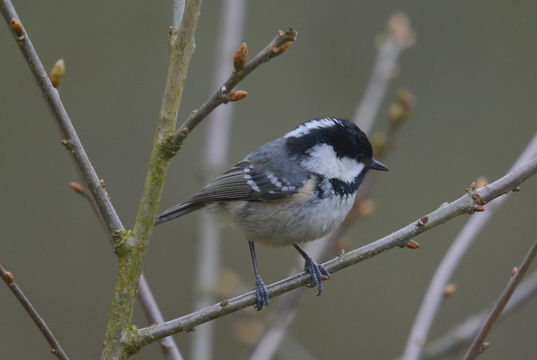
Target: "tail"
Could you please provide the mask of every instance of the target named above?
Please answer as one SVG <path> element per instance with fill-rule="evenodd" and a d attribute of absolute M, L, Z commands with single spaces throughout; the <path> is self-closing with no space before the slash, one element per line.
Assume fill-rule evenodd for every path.
<path fill-rule="evenodd" d="M 187 201 L 176 205 L 166 210 L 158 216 L 155 225 L 159 225 L 160 224 L 182 216 L 199 209 L 203 207 L 206 204 L 199 202 Z"/>

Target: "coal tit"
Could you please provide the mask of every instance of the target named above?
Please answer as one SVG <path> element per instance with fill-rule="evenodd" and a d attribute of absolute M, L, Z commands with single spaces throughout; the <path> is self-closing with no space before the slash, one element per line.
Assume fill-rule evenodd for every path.
<path fill-rule="evenodd" d="M 211 208 L 223 213 L 244 235 L 248 241 L 255 274 L 256 306 L 257 311 L 268 304 L 268 293 L 260 275 L 256 259 L 254 241 L 274 246 L 293 245 L 305 260 L 305 270 L 311 274 L 310 287 L 318 286 L 318 295 L 322 290 L 322 276 L 331 276 L 324 267 L 313 260 L 298 244 L 323 237 L 340 225 L 353 206 L 357 190 L 365 175 L 369 169 L 388 171 L 387 167 L 372 157 L 372 147 L 366 135 L 353 123 L 344 119 L 322 118 L 305 122 L 285 135 L 262 146 L 206 186 L 189 200 L 168 209 L 158 216 L 156 223 L 160 224 L 202 208 Z"/>

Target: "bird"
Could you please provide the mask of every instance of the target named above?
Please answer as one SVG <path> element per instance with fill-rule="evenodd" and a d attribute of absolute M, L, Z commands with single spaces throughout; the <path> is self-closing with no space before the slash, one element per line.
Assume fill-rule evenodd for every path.
<path fill-rule="evenodd" d="M 386 165 L 373 158 L 372 146 L 365 133 L 353 122 L 340 118 L 326 117 L 307 121 L 281 137 L 263 145 L 218 177 L 203 187 L 200 192 L 190 198 L 162 212 L 156 219 L 157 225 L 201 209 L 216 211 L 238 228 L 248 242 L 255 282 L 256 310 L 260 310 L 269 303 L 268 291 L 262 279 L 256 257 L 255 243 L 277 246 L 292 245 L 305 260 L 304 270 L 312 276 L 307 287 L 318 287 L 317 296 L 323 291 L 322 280 L 331 277 L 326 268 L 310 257 L 299 244 L 321 238 L 335 229 L 342 223 L 354 204 L 358 187 L 369 170 L 389 171 Z"/>

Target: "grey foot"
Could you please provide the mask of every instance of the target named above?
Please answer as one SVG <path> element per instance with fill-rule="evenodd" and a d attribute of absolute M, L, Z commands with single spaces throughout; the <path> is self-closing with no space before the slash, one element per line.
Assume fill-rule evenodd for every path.
<path fill-rule="evenodd" d="M 255 308 L 258 312 L 262 309 L 264 305 L 269 306 L 269 298 L 268 291 L 264 283 L 260 277 L 259 276 L 256 280 L 255 284 L 256 300 Z"/>
<path fill-rule="evenodd" d="M 318 287 L 317 296 L 319 296 L 323 289 L 323 276 L 330 278 L 330 274 L 326 268 L 322 265 L 317 263 L 310 258 L 306 259 L 305 266 L 304 270 L 311 274 L 311 281 L 305 285 L 310 288 L 314 287 Z"/>

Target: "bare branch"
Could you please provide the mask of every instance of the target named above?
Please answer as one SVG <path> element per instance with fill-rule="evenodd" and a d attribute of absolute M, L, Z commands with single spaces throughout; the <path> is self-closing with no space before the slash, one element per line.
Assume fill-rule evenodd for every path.
<path fill-rule="evenodd" d="M 482 325 L 488 316 L 490 310 L 483 310 L 477 314 L 469 317 L 461 324 L 455 327 L 440 338 L 429 344 L 425 349 L 423 359 L 432 359 L 455 354 L 465 346 L 469 345 L 478 333 Z M 499 320 L 504 319 L 537 295 L 537 271 L 535 271 L 524 280 L 517 289 L 501 315 Z"/>
<path fill-rule="evenodd" d="M 518 268 L 513 269 L 512 276 L 507 285 L 499 297 L 480 329 L 463 359 L 464 360 L 473 360 L 484 350 L 485 340 L 490 332 L 496 321 L 500 316 L 509 300 L 527 272 L 530 266 L 537 254 L 537 238 L 531 246 L 522 262 Z"/>
<path fill-rule="evenodd" d="M 62 102 L 58 92 L 54 87 L 28 35 L 16 13 L 14 8 L 10 0 L 0 0 L 0 9 L 13 34 L 20 49 L 33 74 L 58 125 L 63 138 L 62 143 L 70 153 L 82 178 L 93 196 L 105 222 L 109 233 L 123 229 L 121 222 L 111 202 L 103 182 L 99 178 L 90 160 L 85 151 Z"/>
<path fill-rule="evenodd" d="M 104 184 L 97 174 L 82 144 L 61 100 L 59 93 L 55 88 L 60 83 L 65 71 L 65 65 L 62 60 L 57 62 L 53 69 L 50 80 L 28 34 L 19 19 L 13 6 L 9 0 L 0 0 L 0 9 L 6 21 L 10 26 L 23 55 L 29 66 L 45 98 L 58 125 L 63 138 L 62 143 L 71 155 L 78 173 L 90 191 L 89 195 L 83 188 L 79 193 L 88 199 L 99 221 L 110 238 L 116 236 L 120 237 L 122 233 L 125 233 L 125 229 L 111 201 Z M 145 303 L 144 299 L 154 298 L 151 293 L 144 293 L 150 289 L 145 285 L 140 292 L 140 303 L 146 314 L 153 314 L 155 318 L 161 311 L 153 304 Z M 179 352 L 173 338 L 163 339 L 162 346 L 168 348 L 175 348 Z M 146 281 L 143 277 L 140 281 Z M 181 357 L 175 358 L 171 359 L 181 359 Z"/>
<path fill-rule="evenodd" d="M 415 40 L 415 36 L 410 26 L 410 21 L 406 15 L 399 13 L 391 16 L 388 22 L 388 33 L 381 43 L 374 65 L 370 79 L 368 83 L 361 101 L 358 106 L 353 120 L 365 133 L 369 133 L 371 129 L 385 94 L 389 81 L 393 76 L 397 63 L 398 58 L 403 50 L 413 45 Z"/>
<path fill-rule="evenodd" d="M 159 208 L 164 181 L 169 167 L 169 153 L 161 145 L 162 140 L 175 130 L 176 122 L 191 57 L 195 48 L 194 34 L 196 29 L 201 7 L 201 0 L 187 0 L 180 26 L 171 28 L 169 39 L 170 61 L 158 122 L 144 187 L 133 229 L 116 243 L 116 248 L 119 259 L 118 277 L 115 284 L 113 301 L 106 331 L 102 359 L 124 359 L 139 349 L 126 348 L 124 340 L 132 330 L 131 326 L 136 296 L 138 291 L 138 283 L 141 276 L 146 253 L 155 223 L 155 219 Z"/>
<path fill-rule="evenodd" d="M 497 210 L 504 202 L 507 198 L 503 197 L 487 207 L 487 211 L 469 219 L 449 248 L 437 269 L 431 281 L 415 319 L 408 339 L 403 357 L 404 360 L 416 360 L 420 358 L 426 340 L 434 319 L 442 302 L 443 296 L 443 290 L 448 283 L 465 253 Z M 537 134 L 536 134 L 511 169 L 517 168 L 526 162 L 537 154 Z"/>
<path fill-rule="evenodd" d="M 186 120 L 173 135 L 166 138 L 162 144 L 167 150 L 172 157 L 179 148 L 180 148 L 183 142 L 193 129 L 211 112 L 218 106 L 226 103 L 230 101 L 229 96 L 234 88 L 247 76 L 260 65 L 281 54 L 296 40 L 297 32 L 291 29 L 284 31 L 279 31 L 275 38 L 262 50 L 253 58 L 240 69 L 236 69 L 214 95 L 201 106 L 192 112 Z"/>
<path fill-rule="evenodd" d="M 185 0 L 171 0 L 173 1 L 172 22 L 172 27 L 178 28 L 181 24 L 182 19 L 183 17 L 185 5 Z"/>
<path fill-rule="evenodd" d="M 6 284 L 26 311 L 45 338 L 51 347 L 51 353 L 61 360 L 70 360 L 55 337 L 43 319 L 14 280 L 14 277 L 12 273 L 8 271 L 0 264 L 0 275 Z"/>
<path fill-rule="evenodd" d="M 246 10 L 246 4 L 244 0 L 226 0 L 221 3 L 221 16 L 217 43 L 215 68 L 212 88 L 216 88 L 225 81 L 231 68 L 243 68 L 247 60 L 247 47 L 244 43 L 235 51 L 243 36 L 243 29 Z M 195 284 L 196 298 L 195 309 L 207 307 L 215 302 L 215 289 L 217 285 L 220 263 L 220 252 L 221 232 L 215 218 L 209 214 L 202 213 L 199 225 L 199 232 L 198 255 Z M 204 171 L 204 183 L 208 182 L 225 168 L 228 159 L 230 136 L 234 105 L 230 104 L 227 106 L 218 108 L 207 117 L 208 124 L 205 150 L 201 160 Z M 214 358 L 214 324 L 209 322 L 199 327 L 192 337 L 192 360 L 208 360 Z"/>
<path fill-rule="evenodd" d="M 414 237 L 453 218 L 463 214 L 472 214 L 476 206 L 481 206 L 512 190 L 528 178 L 537 172 L 537 157 L 533 157 L 528 163 L 490 184 L 466 194 L 452 202 L 435 210 L 427 215 L 428 219 L 427 223 L 419 227 L 415 221 L 385 237 L 333 259 L 323 264 L 329 272 L 333 273 L 396 247 L 406 247 L 407 242 Z M 209 307 L 159 325 L 141 329 L 129 339 L 132 348 L 137 348 L 165 336 L 183 331 L 191 330 L 196 326 L 231 313 L 254 304 L 256 299 L 253 291 L 234 298 L 222 301 Z M 281 280 L 268 286 L 269 297 L 274 297 L 305 285 L 310 280 L 310 274 L 303 272 L 297 275 Z"/>

